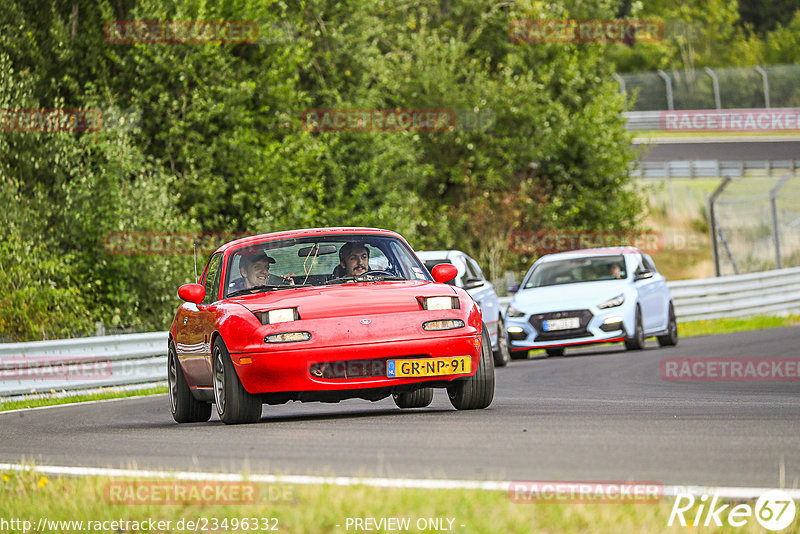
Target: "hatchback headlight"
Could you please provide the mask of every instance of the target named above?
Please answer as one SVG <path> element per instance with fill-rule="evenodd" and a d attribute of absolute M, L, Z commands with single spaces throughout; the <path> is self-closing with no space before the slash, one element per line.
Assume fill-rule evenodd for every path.
<path fill-rule="evenodd" d="M 604 309 L 611 308 L 619 306 L 623 304 L 625 299 L 623 293 L 617 296 L 604 302 L 597 307 L 600 309 Z"/>
<path fill-rule="evenodd" d="M 459 302 L 457 297 L 423 297 L 422 300 L 423 309 L 428 310 L 460 309 Z"/>
<path fill-rule="evenodd" d="M 512 306 L 509 306 L 507 310 L 507 316 L 510 317 L 524 317 L 525 313 L 517 309 Z"/>

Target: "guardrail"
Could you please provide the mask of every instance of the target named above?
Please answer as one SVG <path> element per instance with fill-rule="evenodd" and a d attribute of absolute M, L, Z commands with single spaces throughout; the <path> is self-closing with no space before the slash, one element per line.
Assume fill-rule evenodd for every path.
<path fill-rule="evenodd" d="M 160 382 L 166 380 L 166 350 L 167 332 L 145 333 L 35 342 L 0 344 L 0 397 L 57 391 Z M 742 275 L 694 280 L 668 282 L 673 298 L 678 319 L 684 321 L 753 315 L 800 312 L 800 267 Z M 512 297 L 502 297 L 501 303 L 505 309 Z"/>
<path fill-rule="evenodd" d="M 668 282 L 678 320 L 682 322 L 730 317 L 740 317 L 762 314 L 800 313 L 800 268 L 793 268 L 740 275 L 703 279 Z M 500 297 L 502 307 L 507 307 L 513 297 Z"/>
<path fill-rule="evenodd" d="M 166 379 L 167 332 L 146 333 L 32 342 L 0 344 L 0 396 L 10 396 L 66 390 L 79 390 L 111 386 L 119 386 L 159 382 Z"/>
<path fill-rule="evenodd" d="M 731 161 L 707 160 L 673 160 L 669 161 L 646 161 L 636 162 L 631 165 L 631 177 L 646 179 L 697 178 L 752 177 L 783 177 L 786 173 L 793 174 L 800 171 L 800 160 L 775 160 Z"/>

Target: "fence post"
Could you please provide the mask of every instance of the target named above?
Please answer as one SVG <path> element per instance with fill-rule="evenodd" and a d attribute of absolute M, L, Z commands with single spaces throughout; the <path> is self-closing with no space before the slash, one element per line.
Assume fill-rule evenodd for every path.
<path fill-rule="evenodd" d="M 660 77 L 665 81 L 668 110 L 674 110 L 674 106 L 672 86 L 671 79 L 664 71 L 659 69 L 657 72 Z"/>
<path fill-rule="evenodd" d="M 620 92 L 623 93 L 627 93 L 626 86 L 626 84 L 624 80 L 619 74 L 615 73 L 614 72 L 612 76 L 616 79 L 620 86 Z"/>
<path fill-rule="evenodd" d="M 714 204 L 717 198 L 724 190 L 731 181 L 731 177 L 725 177 L 709 198 L 708 203 L 708 209 L 710 232 L 712 251 L 716 277 L 720 277 L 720 266 L 717 239 L 717 225 L 714 210 Z"/>
<path fill-rule="evenodd" d="M 718 78 L 716 74 L 713 70 L 708 67 L 705 67 L 705 72 L 711 77 L 714 93 L 716 109 L 721 110 L 721 100 L 719 86 Z"/>
<path fill-rule="evenodd" d="M 780 242 L 778 228 L 777 214 L 776 197 L 778 192 L 793 175 L 792 173 L 786 173 L 779 181 L 770 191 L 770 202 L 772 214 L 772 227 L 775 247 L 776 269 L 782 269 L 782 263 L 780 249 Z"/>
<path fill-rule="evenodd" d="M 755 70 L 760 74 L 762 78 L 764 97 L 765 104 L 765 108 L 770 109 L 769 87 L 768 78 L 766 71 L 760 66 L 754 66 Z"/>

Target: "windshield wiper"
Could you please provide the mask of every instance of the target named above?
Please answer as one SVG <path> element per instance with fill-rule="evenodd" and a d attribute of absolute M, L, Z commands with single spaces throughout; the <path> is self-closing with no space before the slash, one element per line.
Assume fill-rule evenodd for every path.
<path fill-rule="evenodd" d="M 387 281 L 405 281 L 407 278 L 387 275 L 377 275 L 371 274 L 369 275 L 355 275 L 339 277 L 325 282 L 327 284 L 325 285 L 351 282 L 364 282 Z"/>
<path fill-rule="evenodd" d="M 235 291 L 227 295 L 227 297 L 232 297 L 237 296 L 243 294 L 247 294 L 255 292 L 260 292 L 274 290 L 288 289 L 300 287 L 305 287 L 313 284 L 295 284 L 293 285 L 261 285 Z"/>

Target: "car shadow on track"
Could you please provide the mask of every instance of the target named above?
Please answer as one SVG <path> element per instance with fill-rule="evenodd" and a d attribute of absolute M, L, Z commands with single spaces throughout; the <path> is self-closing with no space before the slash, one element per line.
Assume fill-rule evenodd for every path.
<path fill-rule="evenodd" d="M 655 341 L 645 345 L 644 349 L 636 351 L 628 351 L 622 344 L 618 345 L 611 345 L 589 349 L 575 348 L 571 349 L 567 347 L 565 354 L 561 356 L 549 356 L 544 353 L 536 354 L 526 359 L 515 360 L 519 362 L 564 359 L 579 357 L 607 355 L 617 354 L 629 352 L 633 355 L 644 351 L 648 351 L 660 348 Z"/>

